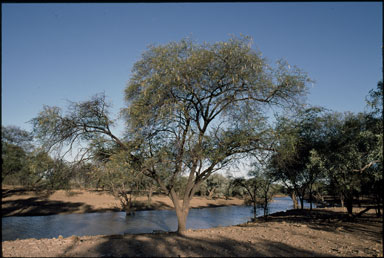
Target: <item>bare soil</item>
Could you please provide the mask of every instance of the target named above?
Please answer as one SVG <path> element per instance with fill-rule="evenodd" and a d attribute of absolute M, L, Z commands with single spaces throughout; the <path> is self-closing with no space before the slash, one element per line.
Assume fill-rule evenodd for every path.
<path fill-rule="evenodd" d="M 338 256 L 383 257 L 383 217 L 377 218 L 373 209 L 352 221 L 348 221 L 345 208 L 323 208 L 311 210 L 293 210 L 273 214 L 266 219 L 262 218 L 255 222 L 251 222 L 235 226 L 196 230 L 189 230 L 182 235 L 174 233 L 165 233 L 130 235 L 122 235 L 74 236 L 66 238 L 61 237 L 50 239 L 28 239 L 2 242 L 2 256 L 7 257 L 98 257 L 111 256 L 115 257 L 130 256 L 144 256 L 188 257 L 192 256 L 207 257 L 213 256 L 220 257 L 226 257 L 249 256 L 253 257 L 278 256 L 301 257 L 305 256 L 324 256 L 329 257 Z M 66 204 L 81 203 L 82 205 L 61 209 L 59 213 L 87 212 L 87 209 L 80 209 L 84 205 L 89 205 L 92 210 L 101 210 L 111 208 L 110 197 L 96 192 L 82 191 L 76 191 L 80 194 L 64 197 L 60 191 L 51 195 L 45 201 Z M 224 200 L 202 200 L 205 198 L 195 198 L 191 206 L 198 207 L 216 205 L 227 205 Z M 39 208 L 46 212 L 42 206 L 23 208 L 13 209 L 14 214 L 27 214 L 32 211 L 37 215 Z M 8 193 L 3 199 L 3 208 L 5 201 L 14 201 L 38 197 L 34 196 L 16 195 Z M 173 205 L 160 195 L 159 199 L 153 198 L 153 203 L 158 203 L 158 207 L 167 208 Z M 357 208 L 353 211 L 358 212 L 363 209 Z M 10 208 L 10 204 L 6 203 L 6 207 Z M 119 200 L 114 200 L 117 205 Z"/>
<path fill-rule="evenodd" d="M 110 211 L 121 211 L 121 207 L 119 199 L 115 197 L 106 191 L 98 190 L 60 190 L 49 192 L 43 191 L 41 192 L 27 191 L 21 188 L 17 188 L 9 186 L 2 186 L 2 216 L 27 216 L 44 215 L 61 214 L 84 213 Z M 135 210 L 141 210 L 175 209 L 169 197 L 162 195 L 153 195 L 150 205 L 146 196 L 140 196 L 135 199 Z M 202 197 L 194 197 L 190 204 L 191 208 L 197 208 L 214 207 L 230 205 L 243 205 L 244 201 L 238 198 L 222 199 L 209 199 Z"/>

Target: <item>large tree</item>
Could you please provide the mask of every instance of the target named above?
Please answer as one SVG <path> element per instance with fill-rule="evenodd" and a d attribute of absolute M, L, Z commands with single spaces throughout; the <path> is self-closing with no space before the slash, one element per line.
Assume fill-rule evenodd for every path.
<path fill-rule="evenodd" d="M 127 106 L 123 111 L 127 124 L 127 135 L 125 140 L 118 139 L 110 130 L 111 120 L 108 115 L 105 99 L 99 96 L 88 102 L 74 103 L 68 115 L 62 116 L 60 108 L 48 107 L 34 120 L 35 130 L 40 139 L 59 145 L 63 143 L 73 144 L 76 140 L 89 140 L 99 133 L 107 136 L 127 151 L 127 157 L 136 169 L 155 180 L 173 202 L 178 220 L 178 232 L 186 231 L 186 220 L 189 210 L 189 203 L 200 184 L 213 173 L 229 165 L 235 160 L 253 151 L 270 148 L 264 139 L 270 137 L 266 114 L 271 106 L 297 105 L 306 92 L 306 86 L 309 80 L 306 74 L 296 67 L 291 67 L 285 62 L 279 61 L 276 67 L 271 67 L 259 53 L 251 49 L 251 41 L 247 38 L 233 38 L 226 42 L 199 45 L 188 40 L 150 47 L 133 67 L 132 76 L 125 91 Z M 176 192 L 174 186 L 183 175 L 187 177 L 183 191 Z"/>
<path fill-rule="evenodd" d="M 380 145 L 383 146 L 378 140 L 377 136 L 369 130 L 366 115 L 362 113 L 355 114 L 351 113 L 334 113 L 329 116 L 330 122 L 328 126 L 327 134 L 326 149 L 320 155 L 323 165 L 327 172 L 329 178 L 341 195 L 345 203 L 349 215 L 352 215 L 354 197 L 362 192 L 362 188 L 364 181 L 370 178 L 371 169 L 376 166 L 380 166 L 381 159 L 374 155 Z"/>
<path fill-rule="evenodd" d="M 277 152 L 274 152 L 270 161 L 270 166 L 276 179 L 282 181 L 291 193 L 294 204 L 294 208 L 298 208 L 296 197 L 299 197 L 302 210 L 305 195 L 308 191 L 311 201 L 311 209 L 312 207 L 313 184 L 319 179 L 323 171 L 320 167 L 317 152 L 324 148 L 324 128 L 326 121 L 324 114 L 325 110 L 320 107 L 308 107 L 310 108 L 299 109 L 294 111 L 288 116 L 279 117 L 275 132 L 278 136 L 278 140 L 275 148 Z"/>

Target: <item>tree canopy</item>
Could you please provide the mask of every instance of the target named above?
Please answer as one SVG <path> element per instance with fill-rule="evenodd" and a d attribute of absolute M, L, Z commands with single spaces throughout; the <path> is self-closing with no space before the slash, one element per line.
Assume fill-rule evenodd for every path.
<path fill-rule="evenodd" d="M 112 141 L 120 147 L 135 170 L 154 179 L 165 193 L 169 195 L 175 207 L 179 223 L 178 232 L 184 231 L 189 208 L 189 202 L 200 184 L 213 173 L 231 164 L 236 160 L 258 150 L 272 150 L 270 144 L 273 129 L 268 125 L 267 112 L 272 106 L 291 107 L 300 104 L 307 91 L 307 85 L 310 81 L 307 75 L 298 68 L 280 60 L 275 66 L 269 64 L 262 54 L 251 48 L 251 41 L 248 37 L 234 38 L 224 42 L 197 44 L 188 39 L 159 46 L 151 46 L 134 65 L 131 78 L 125 90 L 125 98 L 127 105 L 122 111 L 127 127 L 125 139 L 120 139 L 110 130 L 113 122 L 108 113 L 108 106 L 103 95 L 98 95 L 89 101 L 70 104 L 67 115 L 63 115 L 60 107 L 46 107 L 33 121 L 35 135 L 49 148 L 69 145 L 69 150 L 76 141 L 87 143 L 83 157 L 90 153 L 90 144 L 95 144 L 95 139 Z M 187 177 L 182 194 L 176 192 L 174 187 L 183 175 Z"/>
<path fill-rule="evenodd" d="M 184 218 L 188 213 L 189 202 L 199 184 L 212 174 L 228 165 L 237 158 L 254 151 L 269 149 L 270 129 L 267 125 L 266 112 L 271 106 L 297 105 L 306 92 L 306 85 L 310 81 L 306 74 L 296 67 L 291 67 L 285 62 L 279 62 L 276 68 L 271 67 L 259 53 L 251 49 L 249 38 L 233 38 L 226 42 L 197 45 L 188 39 L 150 48 L 134 66 L 132 77 L 126 89 L 125 94 L 128 107 L 124 110 L 130 139 L 141 139 L 138 148 L 144 161 L 143 165 L 144 173 L 154 178 L 171 197 L 178 213 Z M 173 188 L 176 178 L 182 174 L 187 175 L 188 179 L 182 199 L 184 204 L 179 207 L 179 198 Z"/>

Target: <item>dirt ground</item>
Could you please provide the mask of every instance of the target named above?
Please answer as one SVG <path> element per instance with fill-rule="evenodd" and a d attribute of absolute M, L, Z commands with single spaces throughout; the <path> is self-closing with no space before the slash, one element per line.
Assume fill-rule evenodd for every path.
<path fill-rule="evenodd" d="M 164 233 L 132 235 L 128 234 L 124 235 L 74 236 L 66 238 L 61 237 L 50 239 L 28 239 L 2 242 L 2 257 L 101 257 L 144 256 L 187 257 L 194 256 L 205 257 L 209 256 L 226 257 L 249 256 L 253 257 L 268 256 L 287 256 L 292 257 L 315 256 L 324 256 L 329 257 L 338 256 L 383 257 L 383 218 L 377 218 L 373 210 L 366 213 L 352 222 L 346 220 L 346 214 L 344 208 L 323 208 L 312 211 L 306 210 L 292 210 L 271 215 L 268 220 L 262 219 L 258 221 L 235 226 L 196 230 L 188 230 L 183 236 L 175 233 Z M 52 202 L 75 203 L 85 203 L 93 209 L 102 209 L 109 208 L 108 197 L 101 194 L 89 193 L 82 192 L 67 199 L 59 199 L 62 193 L 58 192 L 50 196 Z M 219 204 L 218 200 L 204 200 L 197 198 L 191 205 L 225 205 L 224 200 Z M 14 196 L 10 194 L 2 200 L 15 200 L 23 195 Z M 164 208 L 171 204 L 159 199 L 158 204 Z M 76 212 L 81 212 L 80 206 L 74 206 Z M 88 198 L 88 202 L 84 202 L 81 196 Z M 72 211 L 68 209 L 59 211 L 65 213 Z M 22 212 L 19 206 L 15 211 Z M 357 213 L 362 209 L 355 209 Z M 24 197 L 28 199 L 37 197 Z M 37 208 L 33 211 L 37 213 Z M 80 198 L 75 200 L 71 198 Z"/>
<path fill-rule="evenodd" d="M 105 191 L 93 190 L 72 190 L 70 191 L 60 190 L 49 193 L 45 192 L 37 193 L 30 191 L 26 191 L 20 188 L 2 186 L 2 216 L 26 216 L 43 215 L 62 214 L 81 213 L 111 211 L 121 211 L 120 201 Z M 154 195 L 150 204 L 148 204 L 146 196 L 140 196 L 136 198 L 136 210 L 170 209 L 174 208 L 173 204 L 169 197 L 162 195 Z M 210 200 L 202 197 L 194 197 L 190 204 L 191 208 L 198 208 L 213 207 L 231 205 L 243 205 L 244 201 L 238 198 L 222 199 L 214 199 Z"/>

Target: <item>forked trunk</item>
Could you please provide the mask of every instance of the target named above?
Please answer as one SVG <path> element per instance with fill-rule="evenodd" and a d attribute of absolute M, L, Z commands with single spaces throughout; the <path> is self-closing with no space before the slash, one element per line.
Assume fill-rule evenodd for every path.
<path fill-rule="evenodd" d="M 213 196 L 215 192 L 215 188 L 211 190 L 208 190 L 209 194 L 208 195 L 208 199 L 212 199 Z"/>
<path fill-rule="evenodd" d="M 176 211 L 178 223 L 178 227 L 177 231 L 179 234 L 185 232 L 187 228 L 186 227 L 187 217 L 189 212 L 189 208 L 183 210 L 181 209 L 177 209 L 176 207 Z"/>
<path fill-rule="evenodd" d="M 178 226 L 177 233 L 181 234 L 186 231 L 186 226 L 187 218 L 189 211 L 189 203 L 190 199 L 189 198 L 185 198 L 182 205 L 180 205 L 179 199 L 175 191 L 173 189 L 170 191 L 170 195 L 169 195 L 174 205 L 177 217 L 178 222 Z"/>

